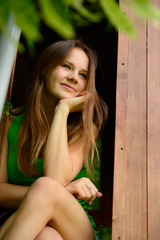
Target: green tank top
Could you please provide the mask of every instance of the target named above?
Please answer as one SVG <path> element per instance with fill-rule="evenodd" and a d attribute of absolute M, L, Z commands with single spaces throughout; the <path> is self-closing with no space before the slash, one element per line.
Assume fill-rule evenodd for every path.
<path fill-rule="evenodd" d="M 8 134 L 8 149 L 9 147 L 8 154 L 8 182 L 12 184 L 24 186 L 29 186 L 39 177 L 24 176 L 19 169 L 17 163 L 17 146 L 18 134 L 22 121 L 24 117 L 24 112 L 23 114 L 16 116 L 13 121 L 9 129 Z M 88 202 L 77 199 L 87 214 L 90 220 L 94 230 L 96 231 L 96 226 L 94 222 L 92 217 L 88 214 L 87 210 L 88 206 Z M 43 159 L 38 159 L 37 162 L 37 169 L 41 176 L 43 176 Z M 86 177 L 86 169 L 84 165 L 83 166 L 81 170 L 74 180 L 76 180 L 82 177 Z"/>

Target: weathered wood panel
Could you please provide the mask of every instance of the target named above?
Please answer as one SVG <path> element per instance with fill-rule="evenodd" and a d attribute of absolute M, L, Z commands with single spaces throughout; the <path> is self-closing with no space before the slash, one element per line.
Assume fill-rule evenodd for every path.
<path fill-rule="evenodd" d="M 133 239 L 140 240 L 147 239 L 147 203 L 146 180 L 146 29 L 145 25 L 139 29 L 139 39 L 135 42 L 130 40 L 129 44 L 128 65 L 128 97 L 127 101 L 128 105 L 127 112 L 127 123 L 126 130 L 127 134 L 126 139 L 126 240 Z"/>
<path fill-rule="evenodd" d="M 148 240 L 160 240 L 160 29 L 155 28 L 149 24 L 148 29 Z M 159 0 L 153 0 L 153 3 L 160 8 L 160 4 Z"/>
<path fill-rule="evenodd" d="M 112 220 L 113 218 L 112 225 L 112 239 L 119 240 L 119 236 L 121 239 L 125 239 L 125 213 L 126 183 L 126 134 L 127 112 L 127 107 L 128 85 L 128 44 L 129 42 L 127 37 L 123 35 L 120 35 L 118 41 L 118 57 L 117 76 L 118 82 L 117 80 L 116 103 L 116 123 L 115 121 L 116 126 L 115 131 L 115 158 L 114 165 L 113 198 L 113 213 Z"/>
<path fill-rule="evenodd" d="M 138 23 L 137 22 L 139 38 L 135 41 L 128 39 L 121 34 L 119 34 L 118 52 L 118 63 L 116 109 L 116 124 L 115 147 L 114 183 L 113 208 L 112 237 L 113 240 L 121 240 L 119 239 L 128 240 L 147 240 L 147 174 L 146 137 L 146 86 L 146 65 L 147 61 L 146 50 L 146 24 L 142 22 Z"/>

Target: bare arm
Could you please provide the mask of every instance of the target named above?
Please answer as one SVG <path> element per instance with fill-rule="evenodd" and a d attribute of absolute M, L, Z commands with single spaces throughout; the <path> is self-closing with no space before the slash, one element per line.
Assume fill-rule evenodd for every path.
<path fill-rule="evenodd" d="M 7 125 L 4 138 L 4 143 L 3 148 L 1 154 L 0 174 L 0 206 L 3 207 L 9 207 L 14 208 L 18 207 L 22 199 L 26 193 L 28 189 L 28 187 L 18 186 L 11 184 L 8 183 L 8 173 L 7 168 L 8 150 L 8 143 L 7 138 L 8 130 L 11 124 L 11 120 L 7 120 Z"/>
<path fill-rule="evenodd" d="M 83 147 L 82 145 L 73 150 L 70 149 L 68 145 L 67 126 L 67 120 L 69 112 L 81 111 L 85 100 L 86 100 L 86 96 L 76 97 L 77 98 L 65 99 L 61 100 L 55 111 L 55 113 L 49 134 L 47 140 L 46 145 L 44 151 L 44 174 L 58 181 L 63 185 L 67 184 L 74 179 L 80 170 L 83 164 Z"/>
<path fill-rule="evenodd" d="M 12 208 L 17 208 L 20 204 L 23 198 L 28 190 L 28 187 L 13 185 L 14 184 L 2 183 L 1 181 L 0 186 L 0 205 L 1 207 Z"/>
<path fill-rule="evenodd" d="M 67 124 L 67 120 L 69 112 L 74 111 L 80 110 L 82 106 L 82 98 L 77 98 L 75 103 L 73 99 L 70 101 L 70 105 L 65 102 L 61 102 L 57 108 L 50 132 L 48 137 L 46 146 L 45 151 L 46 156 L 45 160 L 44 169 L 45 175 L 55 179 L 64 185 L 68 184 L 79 172 L 83 164 L 83 148 L 84 147 L 80 146 L 72 151 L 68 147 Z M 8 143 L 7 138 L 8 130 L 11 124 L 12 123 L 8 120 L 5 134 L 4 145 L 1 158 L 2 159 L 0 167 L 0 206 L 5 207 L 17 208 L 18 207 L 29 188 L 30 187 L 19 186 L 8 183 L 8 172 L 7 168 L 8 150 Z M 78 188 L 73 192 L 73 187 L 74 185 L 72 181 L 71 187 L 68 185 L 64 188 L 72 194 L 75 194 Z M 89 201 L 90 197 L 84 197 L 77 194 L 77 197 L 83 198 Z M 92 199 L 95 198 L 93 195 L 98 197 L 96 191 L 94 195 L 92 192 Z M 53 159 L 56 159 L 56 161 L 49 161 Z M 54 148 L 57 151 L 53 151 Z M 53 140 L 56 139 L 56 141 Z"/>

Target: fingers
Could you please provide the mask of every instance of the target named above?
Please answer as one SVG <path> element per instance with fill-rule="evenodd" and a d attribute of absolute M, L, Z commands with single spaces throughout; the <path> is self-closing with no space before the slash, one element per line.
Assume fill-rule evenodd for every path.
<path fill-rule="evenodd" d="M 98 198 L 102 197 L 102 193 L 101 192 L 97 192 L 97 196 Z"/>
<path fill-rule="evenodd" d="M 84 96 L 86 92 L 84 91 L 80 93 L 79 96 Z"/>
<path fill-rule="evenodd" d="M 79 96 L 83 96 L 84 101 L 88 100 L 91 96 L 91 93 L 86 91 L 82 92 L 81 92 Z"/>
<path fill-rule="evenodd" d="M 91 96 L 91 93 L 90 93 L 86 91 L 82 92 L 76 97 L 63 99 L 60 100 L 58 105 L 65 106 L 69 112 L 77 112 L 82 111 L 85 106 L 85 105 Z M 56 107 L 58 108 L 60 107 Z"/>
<path fill-rule="evenodd" d="M 90 97 L 91 95 L 91 93 L 87 91 L 84 91 L 79 94 L 82 96 Z"/>
<path fill-rule="evenodd" d="M 101 194 L 96 187 L 90 180 L 91 179 L 86 178 L 82 178 L 78 180 L 77 180 L 75 185 L 76 189 L 75 191 L 76 193 L 77 198 L 81 199 L 79 200 L 89 201 L 89 204 L 93 204 L 92 203 L 95 199 L 97 196 L 98 198 L 102 196 L 102 192 Z"/>
<path fill-rule="evenodd" d="M 95 186 L 95 189 L 90 189 L 91 199 L 90 197 L 89 202 L 90 206 L 92 203 L 95 199 L 96 198 L 98 198 L 102 197 L 102 192 L 101 194 Z"/>
<path fill-rule="evenodd" d="M 94 194 L 94 196 L 90 198 L 89 202 L 90 206 L 95 199 L 95 198 L 99 198 L 102 197 L 102 193 L 98 191 L 96 194 L 95 196 Z"/>

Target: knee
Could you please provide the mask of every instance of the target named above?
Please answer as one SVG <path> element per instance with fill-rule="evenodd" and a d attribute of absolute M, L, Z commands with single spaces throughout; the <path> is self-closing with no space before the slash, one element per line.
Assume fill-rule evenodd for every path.
<path fill-rule="evenodd" d="M 46 177 L 41 177 L 33 183 L 28 193 L 28 197 L 31 202 L 36 205 L 37 204 L 44 204 L 42 205 L 50 204 L 53 206 L 54 202 L 55 204 L 57 200 L 58 202 L 58 198 L 63 187 L 56 181 L 50 178 Z"/>
<path fill-rule="evenodd" d="M 54 240 L 52 239 L 57 240 L 63 240 L 62 238 L 57 231 L 52 228 L 48 226 L 46 226 L 42 232 L 37 236 L 35 240 L 47 240 L 45 239 L 50 240 Z"/>
<path fill-rule="evenodd" d="M 35 181 L 32 186 L 33 188 L 41 194 L 44 194 L 52 192 L 51 190 L 59 187 L 61 185 L 58 182 L 48 177 L 41 177 Z"/>

